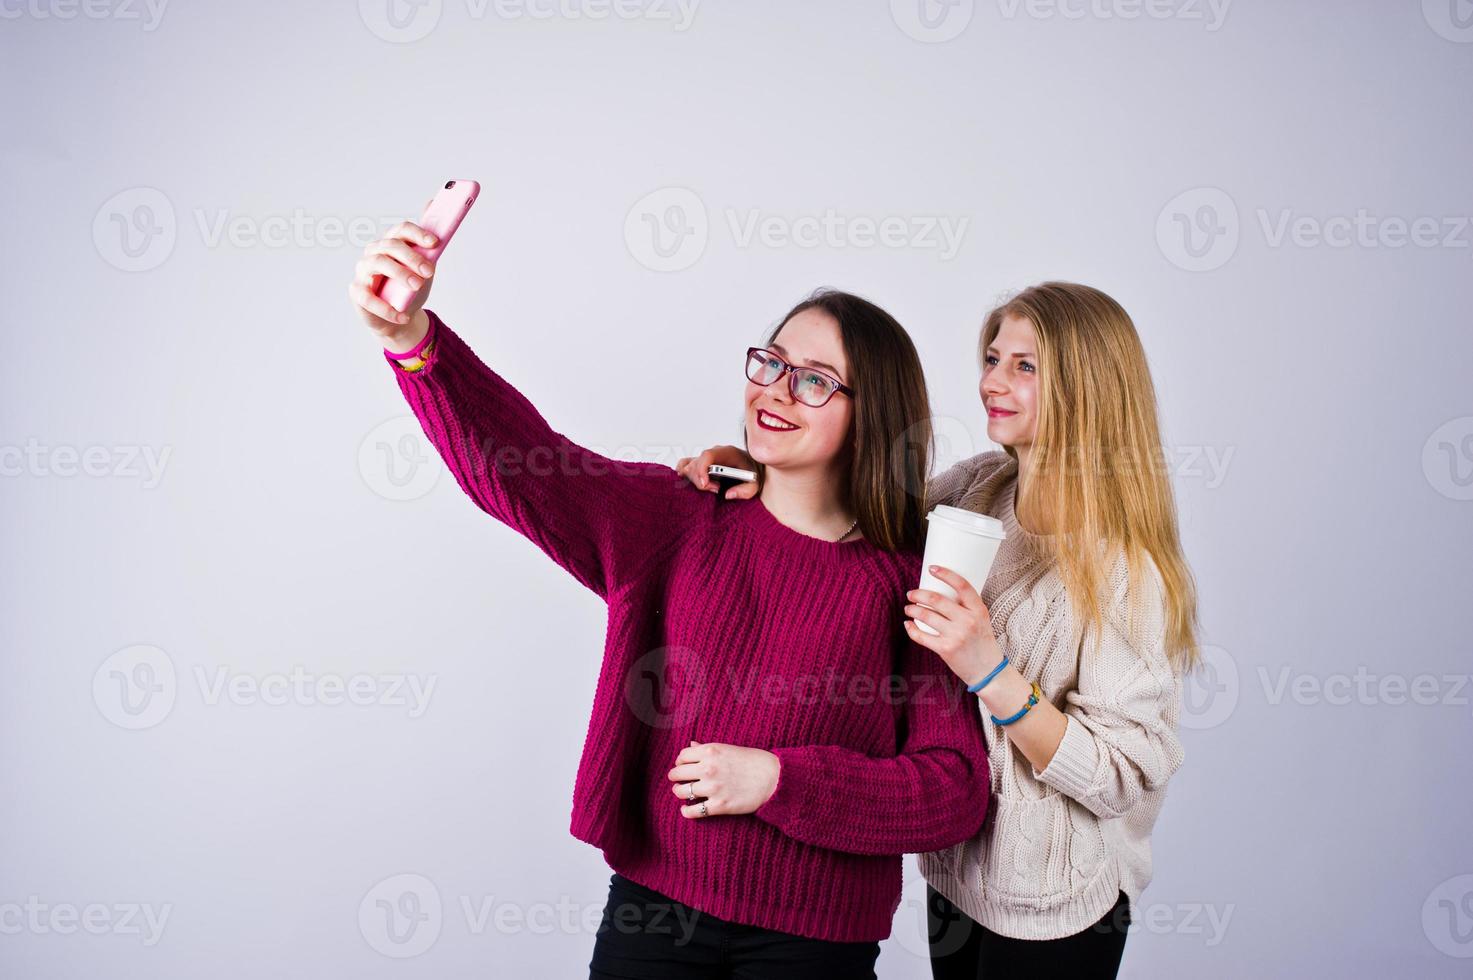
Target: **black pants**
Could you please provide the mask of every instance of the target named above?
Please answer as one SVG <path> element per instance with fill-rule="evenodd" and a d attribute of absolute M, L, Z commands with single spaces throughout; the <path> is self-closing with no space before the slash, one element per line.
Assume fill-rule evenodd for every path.
<path fill-rule="evenodd" d="M 737 924 L 698 911 L 615 873 L 611 878 L 609 896 L 597 934 L 590 967 L 590 980 L 661 978 L 755 980 L 813 980 L 875 980 L 874 963 L 879 955 L 879 942 L 835 942 L 812 939 L 758 927 Z"/>
<path fill-rule="evenodd" d="M 1030 976 L 1044 978 L 1067 975 L 1072 980 L 1113 980 L 1117 975 L 1130 922 L 1127 896 L 1121 891 L 1114 907 L 1092 926 L 1072 935 L 1054 940 L 1022 940 L 998 935 L 976 922 L 928 884 L 927 889 L 928 920 L 933 980 L 976 980 Z"/>

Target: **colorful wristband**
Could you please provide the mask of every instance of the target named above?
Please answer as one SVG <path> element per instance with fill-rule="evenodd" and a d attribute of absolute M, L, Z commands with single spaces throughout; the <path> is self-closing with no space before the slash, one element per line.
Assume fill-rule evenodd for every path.
<path fill-rule="evenodd" d="M 397 365 L 399 369 L 407 373 L 414 373 L 423 370 L 429 363 L 428 359 L 434 349 L 434 344 L 432 343 L 422 351 L 419 363 L 413 365 L 409 365 L 401 363 Z"/>
<path fill-rule="evenodd" d="M 1014 714 L 1006 718 L 998 718 L 995 714 L 991 716 L 992 721 L 999 726 L 1005 726 L 1013 724 L 1029 712 L 1042 698 L 1042 691 L 1035 681 L 1031 686 L 1031 692 L 1028 700 L 1022 708 Z"/>
<path fill-rule="evenodd" d="M 431 343 L 436 332 L 435 325 L 435 317 L 426 311 L 429 322 L 429 327 L 425 335 L 419 343 L 409 351 L 402 353 L 390 353 L 386 347 L 384 353 L 386 358 L 390 360 L 407 360 L 419 356 L 424 349 Z"/>
<path fill-rule="evenodd" d="M 1004 654 L 1002 661 L 988 674 L 979 682 L 967 688 L 968 692 L 976 694 L 982 690 L 988 683 L 1010 663 L 1008 657 Z"/>

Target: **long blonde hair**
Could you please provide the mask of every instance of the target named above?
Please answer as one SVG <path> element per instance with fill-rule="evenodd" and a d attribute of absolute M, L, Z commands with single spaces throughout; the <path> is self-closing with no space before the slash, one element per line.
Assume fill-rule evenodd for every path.
<path fill-rule="evenodd" d="M 1164 590 L 1167 654 L 1179 668 L 1190 669 L 1199 659 L 1196 587 L 1181 548 L 1174 495 L 1164 461 L 1155 390 L 1143 348 L 1131 318 L 1115 300 L 1095 288 L 1068 282 L 1047 282 L 1025 289 L 988 313 L 978 348 L 982 364 L 1007 315 L 1029 320 L 1037 337 L 1038 397 L 1037 429 L 1029 457 L 1028 486 L 1019 488 L 1018 511 L 1037 516 L 1055 532 L 1047 539 L 1061 577 L 1086 629 L 1102 625 L 1100 590 L 1108 573 L 1099 542 L 1123 549 L 1129 569 L 1129 588 L 1135 589 L 1148 554 L 1159 572 Z M 1004 447 L 1017 463 L 1016 450 Z"/>

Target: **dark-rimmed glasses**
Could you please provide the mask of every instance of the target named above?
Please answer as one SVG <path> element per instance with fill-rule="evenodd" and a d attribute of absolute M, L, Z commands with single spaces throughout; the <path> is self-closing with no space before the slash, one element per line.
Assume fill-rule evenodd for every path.
<path fill-rule="evenodd" d="M 828 374 L 814 368 L 794 367 L 777 354 L 764 348 L 752 347 L 747 350 L 746 372 L 747 378 L 754 383 L 763 386 L 771 385 L 786 374 L 789 380 L 789 388 L 795 400 L 812 407 L 823 407 L 837 391 L 853 397 L 853 390 Z"/>

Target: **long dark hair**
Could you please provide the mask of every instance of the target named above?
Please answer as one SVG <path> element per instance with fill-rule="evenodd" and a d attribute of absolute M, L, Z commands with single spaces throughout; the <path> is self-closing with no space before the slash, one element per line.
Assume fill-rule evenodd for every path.
<path fill-rule="evenodd" d="M 856 513 L 864 538 L 884 551 L 918 550 L 922 547 L 926 481 L 929 470 L 932 435 L 931 415 L 925 379 L 916 348 L 906 331 L 892 315 L 868 300 L 843 291 L 821 288 L 792 308 L 769 334 L 763 345 L 770 345 L 793 316 L 810 309 L 822 310 L 837 322 L 849 369 L 848 386 L 854 390 L 853 431 L 844 451 L 850 469 L 842 492 L 843 503 Z M 765 479 L 765 466 L 756 463 L 759 489 Z"/>

